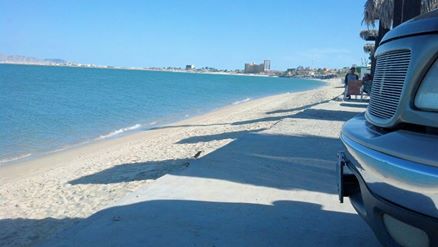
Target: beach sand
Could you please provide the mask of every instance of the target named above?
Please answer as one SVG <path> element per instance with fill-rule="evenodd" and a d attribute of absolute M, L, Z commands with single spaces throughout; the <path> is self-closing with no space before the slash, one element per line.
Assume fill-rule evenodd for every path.
<path fill-rule="evenodd" d="M 140 198 L 145 199 L 148 195 L 138 195 L 139 191 L 146 191 L 149 187 L 158 186 L 160 180 L 167 181 L 168 186 L 160 186 L 158 190 L 169 190 L 170 185 L 179 186 L 171 174 L 185 173 L 192 168 L 192 164 L 202 161 L 209 164 L 214 164 L 216 160 L 230 158 L 229 163 L 233 162 L 232 155 L 226 152 L 221 156 L 221 151 L 232 145 L 237 140 L 256 134 L 304 136 L 327 138 L 336 142 L 335 146 L 321 146 L 322 150 L 313 150 L 313 145 L 293 146 L 293 148 L 315 152 L 315 157 L 309 160 L 320 166 L 329 164 L 334 170 L 334 164 L 330 163 L 336 159 L 336 152 L 331 152 L 341 147 L 337 139 L 343 122 L 358 112 L 366 110 L 362 107 L 350 106 L 341 106 L 342 102 L 336 100 L 342 93 L 341 82 L 337 80 L 328 80 L 328 87 L 304 92 L 282 94 L 249 101 L 234 105 L 230 105 L 213 112 L 169 125 L 110 140 L 103 141 L 56 153 L 34 160 L 0 168 L 0 246 L 19 246 L 40 244 L 63 230 L 76 225 L 98 212 L 115 205 L 132 203 Z M 317 195 L 309 193 L 302 189 L 294 197 L 299 198 L 307 193 L 311 198 L 318 198 L 325 209 L 346 212 L 357 217 L 348 202 L 344 204 L 337 204 L 335 191 L 324 191 Z M 268 201 L 284 197 L 292 188 L 284 188 L 282 192 L 265 192 L 272 195 L 263 198 L 263 190 L 259 191 L 261 204 L 269 203 Z M 179 200 L 197 198 L 192 193 L 186 197 L 180 195 Z M 366 238 L 370 234 L 363 223 L 357 223 L 364 227 Z M 277 149 L 285 151 L 280 141 Z M 255 138 L 249 143 L 256 143 L 262 139 Z M 231 197 L 224 196 L 221 200 L 229 201 Z M 303 117 L 299 117 L 303 112 L 311 110 Z M 200 189 L 197 196 L 202 196 L 204 192 Z M 203 183 L 197 184 L 192 186 L 208 186 Z M 255 202 L 243 199 L 242 202 Z M 333 120 L 333 111 L 337 117 Z M 231 200 L 237 201 L 238 196 Z M 268 145 L 278 145 L 274 142 Z M 275 198 L 276 193 L 280 196 Z"/>

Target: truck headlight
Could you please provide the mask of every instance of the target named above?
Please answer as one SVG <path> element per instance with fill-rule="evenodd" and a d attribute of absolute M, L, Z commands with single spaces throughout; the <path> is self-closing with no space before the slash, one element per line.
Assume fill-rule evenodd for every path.
<path fill-rule="evenodd" d="M 415 106 L 423 110 L 438 111 L 438 60 L 434 62 L 434 63 L 427 73 L 423 81 L 422 82 L 415 98 Z"/>

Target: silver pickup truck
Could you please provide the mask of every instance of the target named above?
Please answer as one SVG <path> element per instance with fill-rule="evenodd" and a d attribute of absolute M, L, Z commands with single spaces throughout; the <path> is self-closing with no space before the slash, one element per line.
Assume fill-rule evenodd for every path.
<path fill-rule="evenodd" d="M 438 11 L 433 11 L 409 21 L 395 28 L 386 34 L 375 53 L 376 67 L 369 105 L 366 112 L 351 119 L 342 128 L 341 139 L 345 147 L 345 151 L 338 154 L 338 187 L 340 202 L 345 197 L 349 197 L 352 204 L 360 216 L 364 218 L 384 246 L 438 246 L 438 38 Z"/>

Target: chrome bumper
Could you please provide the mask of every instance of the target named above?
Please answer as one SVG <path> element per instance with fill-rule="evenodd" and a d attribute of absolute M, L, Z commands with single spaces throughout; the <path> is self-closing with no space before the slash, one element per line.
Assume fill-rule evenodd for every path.
<path fill-rule="evenodd" d="M 343 202 L 343 197 L 349 197 L 351 203 L 360 216 L 367 222 L 383 246 L 397 246 L 418 247 L 422 246 L 427 247 L 434 246 L 438 246 L 438 218 L 434 218 L 406 208 L 391 202 L 370 191 L 367 184 L 362 177 L 357 168 L 359 166 L 350 160 L 344 152 L 339 152 L 338 157 L 337 169 L 338 171 L 338 189 L 340 201 Z"/>
<path fill-rule="evenodd" d="M 405 143 L 401 145 L 396 138 L 392 143 L 390 139 L 384 136 L 388 134 L 379 134 L 367 127 L 363 116 L 358 116 L 349 121 L 345 124 L 341 135 L 341 139 L 346 149 L 346 157 L 352 164 L 363 179 L 371 192 L 393 203 L 414 211 L 436 218 L 438 218 L 438 167 L 436 167 L 386 154 L 380 151 L 375 150 L 376 143 L 391 145 L 392 154 L 397 154 L 397 145 L 402 146 L 411 140 L 407 138 L 404 139 Z M 434 137 L 434 144 L 429 140 L 422 145 L 418 142 L 425 140 L 424 135 L 418 134 L 420 137 L 411 141 L 416 144 L 410 148 L 414 151 L 418 148 L 418 156 L 422 155 L 424 145 L 438 147 L 438 138 Z M 435 153 L 427 154 L 428 158 L 427 162 L 434 162 L 433 157 L 437 157 L 436 164 L 438 164 L 438 148 Z M 365 143 L 370 143 L 371 149 L 363 144 Z M 401 148 L 401 157 L 405 154 Z M 409 134 L 410 139 L 415 135 Z M 401 134 L 392 136 L 401 137 Z M 409 156 L 414 156 L 412 152 Z M 362 127 L 360 131 L 357 128 Z M 416 160 L 422 160 L 417 157 Z"/>

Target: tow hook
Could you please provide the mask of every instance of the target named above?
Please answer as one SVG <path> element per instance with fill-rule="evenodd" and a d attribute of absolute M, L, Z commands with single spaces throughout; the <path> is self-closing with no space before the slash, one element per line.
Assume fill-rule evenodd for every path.
<path fill-rule="evenodd" d="M 357 179 L 354 174 L 350 171 L 347 165 L 349 161 L 346 157 L 344 152 L 338 152 L 338 159 L 336 167 L 337 175 L 337 182 L 338 196 L 340 203 L 344 203 L 344 197 L 347 197 L 353 194 L 359 190 L 359 184 Z"/>

